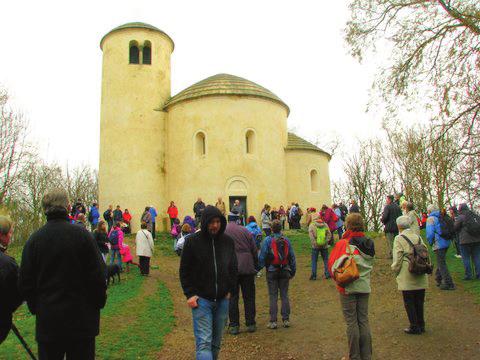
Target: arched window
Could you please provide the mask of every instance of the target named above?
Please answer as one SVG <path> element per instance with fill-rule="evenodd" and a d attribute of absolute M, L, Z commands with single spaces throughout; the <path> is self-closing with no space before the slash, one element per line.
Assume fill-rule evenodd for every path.
<path fill-rule="evenodd" d="M 200 131 L 195 135 L 195 154 L 198 156 L 204 156 L 206 153 L 206 137 L 204 133 Z"/>
<path fill-rule="evenodd" d="M 247 154 L 251 154 L 255 152 L 256 141 L 255 136 L 255 132 L 252 130 L 248 130 L 246 133 L 245 137 L 246 145 L 246 152 Z"/>
<path fill-rule="evenodd" d="M 129 63 L 132 64 L 139 64 L 139 50 L 138 45 L 136 41 L 131 41 L 129 47 Z"/>
<path fill-rule="evenodd" d="M 318 172 L 315 170 L 311 170 L 310 175 L 311 187 L 311 191 L 315 192 L 318 191 L 318 187 L 319 179 Z"/>
<path fill-rule="evenodd" d="M 142 51 L 143 53 L 143 64 L 151 64 L 151 45 L 150 41 L 145 41 L 144 46 Z"/>

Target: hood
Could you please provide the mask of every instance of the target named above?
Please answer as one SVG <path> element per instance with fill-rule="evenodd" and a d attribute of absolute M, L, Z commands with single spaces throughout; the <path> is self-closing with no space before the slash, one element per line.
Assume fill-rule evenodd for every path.
<path fill-rule="evenodd" d="M 364 237 L 354 237 L 350 240 L 350 244 L 356 246 L 363 254 L 372 257 L 376 256 L 375 255 L 375 251 L 374 242 L 370 238 Z"/>
<path fill-rule="evenodd" d="M 207 236 L 209 235 L 208 230 L 208 225 L 211 221 L 212 219 L 216 217 L 220 218 L 221 223 L 221 227 L 219 232 L 217 235 L 217 237 L 225 232 L 227 222 L 225 217 L 218 208 L 210 205 L 205 208 L 205 209 L 202 214 L 201 221 L 201 231 L 203 235 Z"/>

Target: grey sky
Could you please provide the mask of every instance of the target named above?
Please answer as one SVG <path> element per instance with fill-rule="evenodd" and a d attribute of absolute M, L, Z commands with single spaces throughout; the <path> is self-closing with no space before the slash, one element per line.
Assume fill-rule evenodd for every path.
<path fill-rule="evenodd" d="M 228 73 L 246 78 L 267 88 L 276 94 L 290 106 L 289 126 L 294 128 L 298 134 L 311 140 L 318 135 L 324 140 L 335 130 L 348 144 L 357 136 L 363 137 L 378 129 L 379 120 L 364 112 L 372 77 L 369 69 L 356 63 L 347 53 L 342 33 L 348 14 L 347 1 L 256 1 L 246 0 L 241 2 L 219 1 L 103 1 L 88 2 L 42 1 L 4 1 L 0 15 L 0 32 L 4 40 L 0 60 L 0 83 L 10 91 L 17 106 L 30 118 L 32 137 L 39 143 L 43 155 L 47 160 L 72 165 L 84 163 L 98 166 L 101 65 L 102 55 L 99 45 L 100 38 L 112 28 L 124 23 L 134 21 L 146 22 L 158 27 L 170 35 L 176 44 L 172 59 L 172 95 L 198 81 L 218 73 Z M 340 176 L 338 160 L 332 164 L 332 177 Z"/>

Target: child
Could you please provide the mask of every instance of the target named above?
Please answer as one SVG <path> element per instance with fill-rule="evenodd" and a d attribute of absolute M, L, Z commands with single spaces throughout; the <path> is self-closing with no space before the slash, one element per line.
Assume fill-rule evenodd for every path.
<path fill-rule="evenodd" d="M 175 218 L 173 221 L 173 224 L 171 230 L 171 234 L 173 239 L 177 239 L 181 233 L 181 228 L 179 219 Z"/>

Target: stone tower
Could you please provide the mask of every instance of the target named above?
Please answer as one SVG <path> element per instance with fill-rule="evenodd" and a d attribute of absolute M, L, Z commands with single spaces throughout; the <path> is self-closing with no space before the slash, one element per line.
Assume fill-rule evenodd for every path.
<path fill-rule="evenodd" d="M 112 30 L 101 39 L 100 46 L 103 52 L 100 135 L 99 198 L 100 209 L 102 213 L 110 204 L 128 208 L 133 215 L 132 224 L 134 230 L 139 228 L 140 217 L 145 206 L 153 205 L 158 209 L 165 204 L 165 148 L 166 114 L 161 110 L 170 97 L 171 82 L 170 59 L 175 44 L 167 34 L 153 26 L 143 23 L 128 23 Z"/>

